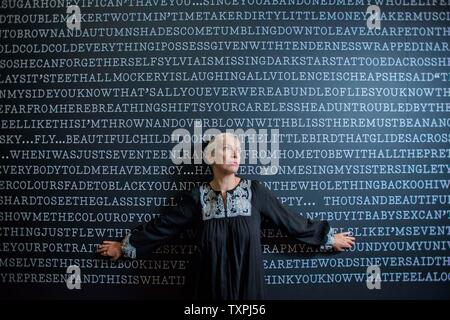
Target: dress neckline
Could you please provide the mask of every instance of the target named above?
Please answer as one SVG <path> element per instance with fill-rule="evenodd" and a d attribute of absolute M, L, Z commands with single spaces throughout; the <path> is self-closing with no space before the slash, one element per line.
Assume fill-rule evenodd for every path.
<path fill-rule="evenodd" d="M 229 190 L 226 190 L 226 192 L 233 192 L 241 183 L 243 179 L 241 178 L 239 178 L 239 181 L 235 187 Z M 221 190 L 216 190 L 211 186 L 210 182 L 207 182 L 207 184 L 211 190 L 215 191 L 213 192 L 219 192 L 220 194 Z"/>

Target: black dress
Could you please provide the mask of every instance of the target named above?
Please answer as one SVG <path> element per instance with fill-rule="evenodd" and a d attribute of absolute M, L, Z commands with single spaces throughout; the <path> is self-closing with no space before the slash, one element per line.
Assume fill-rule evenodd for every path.
<path fill-rule="evenodd" d="M 179 195 L 178 205 L 165 214 L 161 214 L 158 218 L 136 228 L 122 241 L 125 257 L 138 258 L 178 234 L 186 228 L 193 227 L 199 228 L 197 243 L 200 260 L 197 269 L 196 298 L 209 300 L 264 299 L 264 274 L 261 247 L 261 218 L 265 216 L 298 240 L 313 245 L 322 245 L 329 244 L 331 231 L 328 222 L 307 219 L 291 211 L 281 203 L 261 181 L 241 178 L 240 182 L 234 189 L 227 191 L 226 208 L 220 192 L 215 190 L 206 182 Z"/>

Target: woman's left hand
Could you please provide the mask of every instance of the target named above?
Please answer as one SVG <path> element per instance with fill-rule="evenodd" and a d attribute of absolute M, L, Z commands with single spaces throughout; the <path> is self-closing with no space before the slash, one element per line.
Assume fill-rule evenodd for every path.
<path fill-rule="evenodd" d="M 356 238 L 349 236 L 350 232 L 342 232 L 344 233 L 339 233 L 334 235 L 334 241 L 333 246 L 334 250 L 339 251 L 345 251 L 345 249 L 350 249 L 355 243 Z"/>

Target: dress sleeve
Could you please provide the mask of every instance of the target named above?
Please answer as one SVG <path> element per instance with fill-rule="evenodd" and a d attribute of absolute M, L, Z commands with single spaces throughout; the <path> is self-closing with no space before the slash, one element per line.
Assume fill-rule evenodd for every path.
<path fill-rule="evenodd" d="M 194 225 L 196 220 L 198 209 L 198 189 L 194 188 L 193 190 L 181 192 L 176 198 L 177 205 L 173 207 L 167 212 L 161 214 L 156 218 L 131 230 L 132 231 L 121 240 L 123 256 L 129 258 L 138 258 L 145 254 L 149 253 L 157 247 L 176 236 L 184 230 Z"/>
<path fill-rule="evenodd" d="M 260 210 L 262 215 L 270 220 L 278 226 L 285 229 L 287 233 L 302 242 L 312 245 L 325 245 L 329 248 L 332 243 L 332 233 L 328 221 L 314 220 L 308 219 L 292 211 L 278 200 L 274 194 L 260 181 L 256 181 L 258 196 L 260 204 Z"/>

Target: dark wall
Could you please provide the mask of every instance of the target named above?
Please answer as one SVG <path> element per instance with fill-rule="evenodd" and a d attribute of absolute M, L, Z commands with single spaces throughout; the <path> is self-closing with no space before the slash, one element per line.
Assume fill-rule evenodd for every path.
<path fill-rule="evenodd" d="M 189 295 L 195 229 L 155 251 L 147 260 L 111 262 L 95 254 L 96 245 L 105 239 L 118 240 L 133 227 L 172 207 L 176 194 L 212 177 L 203 164 L 174 164 L 169 154 L 174 146 L 171 135 L 177 128 L 194 135 L 194 119 L 202 120 L 200 136 L 208 129 L 239 129 L 260 133 L 279 134 L 279 151 L 273 147 L 269 158 L 276 174 L 262 174 L 268 163 L 243 161 L 238 175 L 262 181 L 293 211 L 313 219 L 327 219 L 338 232 L 351 230 L 358 242 L 352 251 L 337 254 L 305 246 L 292 240 L 267 221 L 262 230 L 268 296 L 273 299 L 346 298 L 449 298 L 449 122 L 449 5 L 378 1 L 376 11 L 381 11 L 380 29 L 375 29 L 366 1 L 163 1 L 105 1 L 1 1 L 0 26 L 0 224 L 0 276 L 2 298 L 182 298 Z M 82 289 L 67 289 L 67 266 L 80 266 Z M 368 266 L 379 266 L 381 289 L 369 289 L 366 283 Z M 75 14 L 66 14 L 68 5 L 79 5 L 82 19 L 78 30 Z"/>

